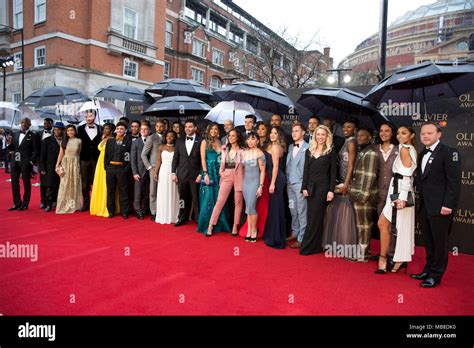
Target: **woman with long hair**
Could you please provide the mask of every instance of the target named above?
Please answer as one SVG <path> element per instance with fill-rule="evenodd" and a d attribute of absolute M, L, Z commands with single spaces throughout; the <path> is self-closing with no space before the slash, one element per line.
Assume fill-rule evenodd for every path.
<path fill-rule="evenodd" d="M 214 226 L 217 224 L 223 208 L 233 188 L 234 191 L 234 216 L 232 232 L 232 236 L 237 236 L 243 207 L 243 184 L 244 170 L 242 161 L 243 157 L 243 141 L 242 136 L 237 130 L 233 129 L 228 132 L 228 143 L 222 150 L 221 160 L 219 173 L 220 175 L 220 184 L 217 199 L 209 223 L 207 234 L 212 235 Z"/>
<path fill-rule="evenodd" d="M 302 186 L 303 195 L 307 198 L 307 225 L 301 245 L 300 254 L 306 255 L 323 252 L 322 243 L 324 219 L 327 204 L 333 200 L 335 187 L 337 169 L 336 154 L 333 148 L 333 136 L 328 127 L 321 125 L 316 128 L 313 136 L 313 140 L 306 151 L 305 158 L 305 162 Z"/>
<path fill-rule="evenodd" d="M 255 128 L 259 139 L 258 147 L 263 151 L 265 151 L 270 142 L 269 133 L 270 135 L 270 129 L 268 125 L 264 122 L 262 121 L 258 121 Z"/>
<path fill-rule="evenodd" d="M 378 222 L 378 226 L 380 231 L 380 253 L 377 274 L 384 274 L 389 270 L 394 273 L 398 272 L 402 268 L 407 269 L 408 264 L 412 259 L 415 248 L 414 240 L 415 222 L 414 189 L 413 185 L 414 179 L 414 174 L 417 167 L 417 153 L 415 149 L 415 132 L 412 127 L 406 126 L 400 126 L 397 131 L 397 139 L 399 143 L 399 152 L 393 164 L 393 176 L 391 180 L 386 203 Z M 388 269 L 387 255 L 390 239 L 390 235 L 392 228 L 397 235 L 393 263 Z"/>
<path fill-rule="evenodd" d="M 102 216 L 103 217 L 108 217 L 109 213 L 107 207 L 107 197 L 106 174 L 104 164 L 105 148 L 107 141 L 113 135 L 115 128 L 115 124 L 110 123 L 103 124 L 102 139 L 98 146 L 100 153 L 98 158 L 94 176 L 94 178 L 91 196 L 90 211 L 90 215 Z M 120 212 L 119 204 L 116 204 L 116 212 Z"/>
<path fill-rule="evenodd" d="M 207 237 L 213 234 L 208 232 L 208 227 L 211 216 L 218 197 L 219 187 L 219 175 L 221 151 L 222 146 L 219 137 L 219 127 L 217 123 L 212 122 L 207 125 L 204 139 L 201 143 L 200 150 L 202 170 L 196 182 L 200 183 L 199 196 L 199 205 L 200 207 L 198 219 L 198 226 L 197 231 L 204 233 Z M 229 232 L 230 228 L 224 213 L 220 213 L 217 224 L 213 227 L 213 231 L 222 231 Z"/>
<path fill-rule="evenodd" d="M 56 210 L 56 214 L 62 214 L 73 213 L 77 210 L 80 210 L 82 206 L 82 182 L 80 170 L 80 154 L 82 142 L 81 139 L 77 138 L 77 131 L 75 126 L 70 124 L 66 127 L 56 165 L 56 171 L 61 178 L 58 194 Z"/>
<path fill-rule="evenodd" d="M 283 168 L 284 154 L 286 149 L 285 136 L 282 130 L 279 126 L 272 126 L 270 132 L 270 142 L 266 150 L 269 155 L 266 159 L 266 172 L 270 182 L 268 191 L 270 195 L 268 209 L 272 214 L 267 217 L 263 235 L 263 239 L 266 245 L 279 249 L 284 249 L 286 246 L 286 224 L 284 192 L 286 181 L 286 176 Z"/>

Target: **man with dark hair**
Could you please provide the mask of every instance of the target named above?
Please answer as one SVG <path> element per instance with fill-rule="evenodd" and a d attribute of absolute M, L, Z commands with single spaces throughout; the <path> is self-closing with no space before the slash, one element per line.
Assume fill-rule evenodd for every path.
<path fill-rule="evenodd" d="M 115 208 L 115 196 L 117 187 L 119 191 L 120 207 L 123 219 L 127 219 L 129 210 L 128 185 L 128 174 L 130 170 L 131 150 L 131 139 L 126 137 L 125 136 L 126 124 L 122 122 L 118 122 L 115 129 L 116 136 L 108 139 L 106 144 L 104 160 L 104 165 L 106 172 L 107 198 L 107 207 L 110 219 L 114 216 Z"/>
<path fill-rule="evenodd" d="M 90 206 L 90 193 L 94 178 L 97 161 L 100 153 L 98 149 L 98 146 L 102 139 L 101 129 L 99 125 L 95 124 L 96 110 L 87 110 L 85 113 L 85 123 L 77 128 L 77 136 L 82 142 L 80 157 L 81 174 L 82 182 L 82 186 L 83 206 L 80 210 L 81 212 L 88 211 Z"/>
<path fill-rule="evenodd" d="M 130 124 L 130 119 L 128 117 L 124 116 L 121 116 L 117 124 L 118 126 L 118 123 L 123 123 L 125 126 L 127 131 Z"/>
<path fill-rule="evenodd" d="M 127 136 L 131 138 L 132 142 L 135 142 L 140 136 L 140 125 L 141 125 L 140 121 L 136 120 L 132 120 L 130 123 L 130 128 L 128 134 L 127 132 Z"/>
<path fill-rule="evenodd" d="M 27 210 L 31 196 L 31 177 L 33 170 L 33 166 L 39 156 L 39 152 L 37 135 L 30 130 L 31 125 L 31 121 L 28 117 L 21 120 L 21 129 L 19 133 L 14 133 L 11 142 L 8 146 L 8 149 L 13 152 L 11 167 L 11 180 L 13 199 L 14 205 L 8 211 L 19 210 Z M 22 178 L 24 189 L 23 200 L 21 199 L 20 190 L 20 174 Z"/>
<path fill-rule="evenodd" d="M 319 117 L 315 115 L 313 115 L 309 117 L 307 131 L 306 135 L 304 140 L 309 144 L 313 139 L 313 134 L 316 129 L 320 124 L 321 122 Z"/>
<path fill-rule="evenodd" d="M 43 124 L 43 131 L 39 132 L 37 138 L 39 141 L 38 143 L 39 153 L 41 153 L 42 146 L 45 140 L 50 137 L 52 136 L 53 120 L 54 119 L 49 118 L 45 118 Z M 44 209 L 46 206 L 46 187 L 44 182 L 44 178 L 40 170 L 40 209 Z"/>
<path fill-rule="evenodd" d="M 437 124 L 429 122 L 421 126 L 420 133 L 420 138 L 424 148 L 419 157 L 416 180 L 416 185 L 420 194 L 419 204 L 417 208 L 419 219 L 419 224 L 426 250 L 426 261 L 423 271 L 419 274 L 413 274 L 412 278 L 423 281 L 419 284 L 425 288 L 431 288 L 440 283 L 442 277 L 446 270 L 448 261 L 448 236 L 451 229 L 454 212 L 457 206 L 459 194 L 459 187 L 461 179 L 461 159 L 458 151 L 439 141 L 442 135 L 441 129 Z"/>
<path fill-rule="evenodd" d="M 150 182 L 149 184 L 150 177 L 147 172 L 147 170 L 141 157 L 141 155 L 144 145 L 148 139 L 149 133 L 150 132 L 149 123 L 142 123 L 140 127 L 140 137 L 133 142 L 131 148 L 131 165 L 134 183 L 134 209 L 138 219 L 143 220 L 145 214 L 149 209 L 149 190 Z"/>
<path fill-rule="evenodd" d="M 256 116 L 251 114 L 247 115 L 246 114 L 244 121 L 244 127 L 243 131 L 240 131 L 244 140 L 245 141 L 250 133 L 254 132 L 254 128 L 256 123 Z"/>
<path fill-rule="evenodd" d="M 172 180 L 178 183 L 178 188 L 180 200 L 180 210 L 178 220 L 175 225 L 177 227 L 183 225 L 187 222 L 191 209 L 192 205 L 196 222 L 198 220 L 199 212 L 198 187 L 196 180 L 200 174 L 201 166 L 200 147 L 201 139 L 196 133 L 197 127 L 196 122 L 192 119 L 188 119 L 185 123 L 185 137 L 179 138 L 176 142 L 176 146 L 172 164 Z"/>
<path fill-rule="evenodd" d="M 350 191 L 350 199 L 353 204 L 356 218 L 357 239 L 360 253 L 358 259 L 352 259 L 352 261 L 367 262 L 370 256 L 370 236 L 373 226 L 373 213 L 375 209 L 377 195 L 378 183 L 377 178 L 379 161 L 377 152 L 372 145 L 373 131 L 366 128 L 360 128 L 357 133 L 357 140 L 359 149 L 355 165 Z"/>

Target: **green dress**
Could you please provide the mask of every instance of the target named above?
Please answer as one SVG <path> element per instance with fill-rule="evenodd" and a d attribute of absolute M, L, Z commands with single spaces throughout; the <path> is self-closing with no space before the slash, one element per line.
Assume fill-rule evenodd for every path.
<path fill-rule="evenodd" d="M 204 176 L 202 172 L 201 173 L 202 178 L 199 191 L 199 198 L 200 210 L 198 220 L 198 232 L 207 233 L 208 227 L 213 210 L 217 200 L 219 189 L 219 179 L 220 159 L 221 155 L 212 148 L 210 149 L 206 149 L 206 161 L 208 174 L 210 183 L 207 186 L 204 181 Z M 213 227 L 213 232 L 217 232 L 222 231 L 229 232 L 230 230 L 229 224 L 225 216 L 224 211 L 224 208 L 218 219 L 217 225 Z"/>

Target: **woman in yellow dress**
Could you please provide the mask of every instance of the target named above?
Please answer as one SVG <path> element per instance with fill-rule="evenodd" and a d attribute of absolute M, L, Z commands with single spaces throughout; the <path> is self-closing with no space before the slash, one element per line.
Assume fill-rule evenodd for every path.
<path fill-rule="evenodd" d="M 107 141 L 113 134 L 115 127 L 112 123 L 106 123 L 103 127 L 103 134 L 101 143 L 97 146 L 100 152 L 95 171 L 93 184 L 91 197 L 90 210 L 90 214 L 93 215 L 105 217 L 108 217 L 107 200 L 106 172 L 104 166 L 104 161 L 105 149 Z M 119 212 L 119 207 L 117 207 L 117 212 Z"/>

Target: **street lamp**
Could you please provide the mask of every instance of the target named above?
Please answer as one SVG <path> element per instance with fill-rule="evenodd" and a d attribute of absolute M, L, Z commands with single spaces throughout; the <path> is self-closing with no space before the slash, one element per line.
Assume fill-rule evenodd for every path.
<path fill-rule="evenodd" d="M 352 71 L 352 69 L 348 68 L 341 68 L 337 69 L 331 69 L 325 70 L 328 72 L 333 73 L 331 72 L 336 72 L 337 73 L 337 77 L 338 87 L 340 87 L 342 83 L 341 82 L 341 73 L 344 72 Z M 350 75 L 346 74 L 343 79 L 344 83 L 348 83 L 352 80 L 351 79 Z M 332 84 L 336 81 L 335 80 L 334 76 L 330 75 L 328 78 L 328 83 Z"/>
<path fill-rule="evenodd" d="M 21 35 L 21 48 L 22 56 L 21 60 L 22 64 L 21 72 L 22 86 L 22 101 L 24 101 L 25 95 L 25 89 L 24 72 L 25 66 L 24 61 L 25 57 L 24 46 L 24 35 L 23 28 L 16 28 L 6 25 L 0 24 L 0 28 L 1 27 L 7 28 L 13 30 L 13 33 L 17 31 L 19 31 Z M 4 70 L 4 102 L 5 100 L 5 91 L 6 87 L 5 82 L 5 67 Z"/>
<path fill-rule="evenodd" d="M 14 58 L 13 56 L 10 56 L 6 57 L 0 57 L 0 66 L 2 67 L 3 71 L 3 101 L 6 101 L 6 68 L 10 66 L 14 65 Z"/>

